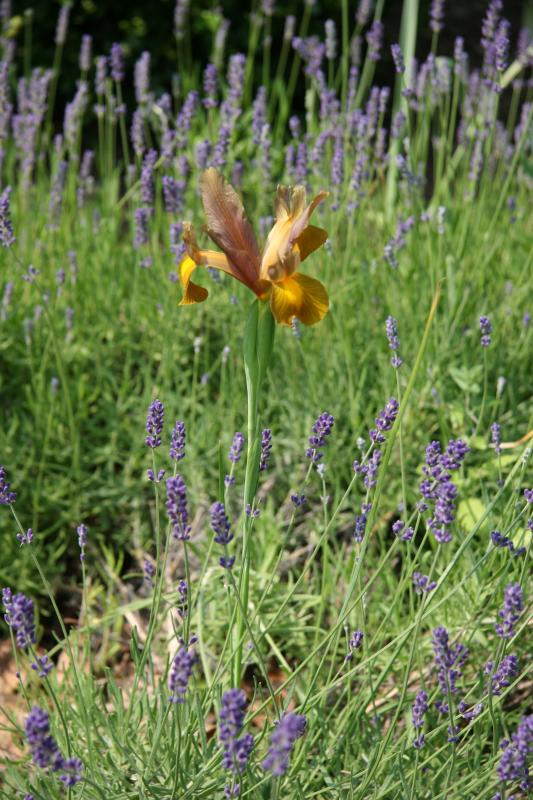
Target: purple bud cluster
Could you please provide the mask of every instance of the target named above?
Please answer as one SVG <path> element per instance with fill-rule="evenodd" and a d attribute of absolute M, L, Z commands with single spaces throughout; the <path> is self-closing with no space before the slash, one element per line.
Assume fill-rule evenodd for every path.
<path fill-rule="evenodd" d="M 497 548 L 502 549 L 508 549 L 511 556 L 523 556 L 526 552 L 526 548 L 523 546 L 516 549 L 513 542 L 509 537 L 502 534 L 499 531 L 495 530 L 490 533 L 493 545 Z"/>
<path fill-rule="evenodd" d="M 509 686 L 514 678 L 518 674 L 519 666 L 519 662 L 518 657 L 514 654 L 510 654 L 503 657 L 498 667 L 495 669 L 492 661 L 488 661 L 485 666 L 484 671 L 486 675 L 490 676 L 490 687 L 493 695 L 500 695 L 503 689 Z"/>
<path fill-rule="evenodd" d="M 505 587 L 503 607 L 499 610 L 498 615 L 500 622 L 495 625 L 496 634 L 503 639 L 511 639 L 515 634 L 515 625 L 519 618 L 523 608 L 523 594 L 522 589 L 519 583 L 510 583 Z"/>
<path fill-rule="evenodd" d="M 416 593 L 420 594 L 429 592 L 435 589 L 438 585 L 436 581 L 430 581 L 429 576 L 424 575 L 418 571 L 414 571 L 412 578 Z"/>
<path fill-rule="evenodd" d="M 88 537 L 88 529 L 85 524 L 81 523 L 77 528 L 78 539 L 78 543 L 80 551 L 80 560 L 81 562 L 85 561 L 85 548 L 87 543 Z"/>
<path fill-rule="evenodd" d="M 83 765 L 79 759 L 74 757 L 68 758 L 63 757 L 57 744 L 50 731 L 50 724 L 47 712 L 37 706 L 33 706 L 25 721 L 25 730 L 33 761 L 36 766 L 45 769 L 49 768 L 54 772 L 59 772 L 62 783 L 67 787 L 71 787 L 81 781 Z"/>
<path fill-rule="evenodd" d="M 7 474 L 4 466 L 0 466 L 0 505 L 11 505 L 15 503 L 16 499 L 16 493 L 10 490 L 10 483 L 6 481 Z"/>
<path fill-rule="evenodd" d="M 411 526 L 405 527 L 405 523 L 401 520 L 396 520 L 392 526 L 392 531 L 394 535 L 402 541 L 411 541 L 414 535 L 414 530 Z"/>
<path fill-rule="evenodd" d="M 306 455 L 315 465 L 323 457 L 323 453 L 317 449 L 325 446 L 327 438 L 331 433 L 334 423 L 334 417 L 327 412 L 323 412 L 317 419 L 312 428 L 312 434 L 308 440 L 310 446 L 306 451 Z"/>
<path fill-rule="evenodd" d="M 517 781 L 524 792 L 529 792 L 531 788 L 531 779 L 528 769 L 528 762 L 533 751 L 533 714 L 522 717 L 510 740 L 506 739 L 499 744 L 502 754 L 497 768 L 497 772 L 500 782 L 504 784 Z"/>
<path fill-rule="evenodd" d="M 362 630 L 355 630 L 352 634 L 348 642 L 348 652 L 345 657 L 345 661 L 349 661 L 352 659 L 353 655 L 361 646 L 364 638 L 364 634 Z"/>
<path fill-rule="evenodd" d="M 448 697 L 457 693 L 458 689 L 456 685 L 457 680 L 461 675 L 461 670 L 468 655 L 468 649 L 463 645 L 458 643 L 453 646 L 449 644 L 449 633 L 444 627 L 438 627 L 433 630 L 432 642 L 438 674 L 439 687 L 444 699 L 436 701 L 435 705 L 440 713 L 447 714 L 449 710 Z"/>
<path fill-rule="evenodd" d="M 215 534 L 214 541 L 224 547 L 225 554 L 219 558 L 219 562 L 222 567 L 229 570 L 233 567 L 235 560 L 234 556 L 228 556 L 227 551 L 228 544 L 233 540 L 233 535 L 231 531 L 231 525 L 226 514 L 225 507 L 222 502 L 216 502 L 212 504 L 210 512 L 211 516 L 211 528 Z"/>
<path fill-rule="evenodd" d="M 171 442 L 169 452 L 170 458 L 176 461 L 179 461 L 185 457 L 186 433 L 185 423 L 180 420 L 176 420 L 171 436 Z"/>
<path fill-rule="evenodd" d="M 231 463 L 235 464 L 239 462 L 241 458 L 244 444 L 244 435 L 240 432 L 236 432 L 233 439 L 228 455 L 228 457 Z"/>
<path fill-rule="evenodd" d="M 232 791 L 234 796 L 239 793 L 239 787 L 235 785 L 234 781 L 244 770 L 250 757 L 253 747 L 253 737 L 249 734 L 242 734 L 247 702 L 245 693 L 240 689 L 229 689 L 222 697 L 219 718 L 219 739 L 223 747 L 223 767 L 232 773 L 232 786 L 227 786 L 226 796 L 231 796 L 228 791 Z"/>
<path fill-rule="evenodd" d="M 167 479 L 166 484 L 166 490 L 167 496 L 166 507 L 174 538 L 178 540 L 185 541 L 190 539 L 191 528 L 188 521 L 187 489 L 184 479 L 179 474 Z"/>
<path fill-rule="evenodd" d="M 426 449 L 426 461 L 423 471 L 426 477 L 420 484 L 420 490 L 425 502 L 419 505 L 420 512 L 432 507 L 432 515 L 428 520 L 428 525 L 438 543 L 446 543 L 451 541 L 450 527 L 455 519 L 455 508 L 457 493 L 457 488 L 452 481 L 451 471 L 458 469 L 469 450 L 468 446 L 461 440 L 450 440 L 445 452 L 441 453 L 441 447 L 439 441 L 433 441 Z"/>
<path fill-rule="evenodd" d="M 8 185 L 4 190 L 0 196 L 0 244 L 4 247 L 11 247 L 15 241 L 11 219 L 10 206 L 10 197 L 11 189 Z"/>
<path fill-rule="evenodd" d="M 156 399 L 150 404 L 147 415 L 146 426 L 147 435 L 144 443 L 149 447 L 156 448 L 161 445 L 161 435 L 164 423 L 164 405 L 160 400 Z"/>
<path fill-rule="evenodd" d="M 276 777 L 282 776 L 287 771 L 290 755 L 296 741 L 304 735 L 306 724 L 306 720 L 305 716 L 292 713 L 285 713 L 281 717 L 272 736 L 268 752 L 266 757 L 263 761 L 263 768 L 269 771 Z"/>
<path fill-rule="evenodd" d="M 420 749 L 424 747 L 425 742 L 425 738 L 422 731 L 424 724 L 424 717 L 428 708 L 428 696 L 426 692 L 422 690 L 419 690 L 412 705 L 412 721 L 416 734 L 413 744 L 414 749 Z"/>
<path fill-rule="evenodd" d="M 183 644 L 176 654 L 173 660 L 169 676 L 168 685 L 170 694 L 169 701 L 175 704 L 184 702 L 192 672 L 197 659 L 194 649 L 189 650 Z"/>
<path fill-rule="evenodd" d="M 12 595 L 11 589 L 7 587 L 2 590 L 2 600 L 5 610 L 4 618 L 6 623 L 10 626 L 16 635 L 16 640 L 19 647 L 23 649 L 27 648 L 36 643 L 36 636 L 33 601 L 22 593 Z"/>
<path fill-rule="evenodd" d="M 479 319 L 479 324 L 481 336 L 480 342 L 483 347 L 489 347 L 491 343 L 492 324 L 487 316 L 482 315 Z"/>
<path fill-rule="evenodd" d="M 272 447 L 272 434 L 270 429 L 267 428 L 262 431 L 261 442 L 260 462 L 259 467 L 259 471 L 264 471 L 268 468 L 268 464 Z"/>
<path fill-rule="evenodd" d="M 376 444 L 380 444 L 385 442 L 385 438 L 384 433 L 391 429 L 397 417 L 399 406 L 398 402 L 395 398 L 391 397 L 375 419 L 376 428 L 369 431 L 369 435 L 372 441 Z"/>

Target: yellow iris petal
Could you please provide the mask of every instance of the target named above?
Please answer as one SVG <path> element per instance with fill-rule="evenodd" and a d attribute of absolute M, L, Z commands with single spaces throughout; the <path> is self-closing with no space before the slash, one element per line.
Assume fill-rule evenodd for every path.
<path fill-rule="evenodd" d="M 272 283 L 270 302 L 272 313 L 279 324 L 289 325 L 293 317 L 298 318 L 303 324 L 312 325 L 322 320 L 329 308 L 329 299 L 326 289 L 320 281 L 300 273 L 296 273 L 280 282 Z"/>
<path fill-rule="evenodd" d="M 328 237 L 328 233 L 324 229 L 311 225 L 309 225 L 300 235 L 295 242 L 298 247 L 300 255 L 301 262 L 313 252 L 324 244 Z"/>
<path fill-rule="evenodd" d="M 208 295 L 208 291 L 204 288 L 195 284 L 191 280 L 192 273 L 198 266 L 194 260 L 187 255 L 181 262 L 179 266 L 179 274 L 180 280 L 183 290 L 183 297 L 178 305 L 187 305 L 199 303 L 205 301 Z"/>

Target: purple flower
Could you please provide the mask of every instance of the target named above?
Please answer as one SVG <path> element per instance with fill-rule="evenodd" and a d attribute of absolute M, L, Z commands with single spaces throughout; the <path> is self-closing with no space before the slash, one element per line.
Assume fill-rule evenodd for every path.
<path fill-rule="evenodd" d="M 395 318 L 389 315 L 386 320 L 385 326 L 386 328 L 386 332 L 389 348 L 394 351 L 394 353 L 391 359 L 391 364 L 394 368 L 398 368 L 402 365 L 403 361 L 401 357 L 397 351 L 399 350 L 400 344 L 398 333 L 397 324 Z"/>
<path fill-rule="evenodd" d="M 368 57 L 371 61 L 375 62 L 379 61 L 383 42 L 383 35 L 384 31 L 383 24 L 378 20 L 374 20 L 369 31 L 367 32 L 366 37 L 368 48 Z"/>
<path fill-rule="evenodd" d="M 351 660 L 354 652 L 358 650 L 361 646 L 364 638 L 364 633 L 360 630 L 355 630 L 349 640 L 348 645 L 349 650 L 345 657 L 345 661 Z"/>
<path fill-rule="evenodd" d="M 495 625 L 496 634 L 503 639 L 511 639 L 515 634 L 514 625 L 518 620 L 523 607 L 523 593 L 519 583 L 511 584 L 506 585 L 504 592 L 504 602 L 503 607 L 499 610 L 498 615 L 501 621 Z"/>
<path fill-rule="evenodd" d="M 61 772 L 60 779 L 66 787 L 72 787 L 82 780 L 82 773 L 83 765 L 80 759 L 74 757 L 62 759 L 62 763 L 59 768 Z"/>
<path fill-rule="evenodd" d="M 519 781 L 520 788 L 525 792 L 529 791 L 531 787 L 531 781 L 528 770 L 528 759 L 533 750 L 533 715 L 522 717 L 510 740 L 505 739 L 499 744 L 502 752 L 497 770 L 498 777 L 501 783 Z"/>
<path fill-rule="evenodd" d="M 392 528 L 392 533 L 402 541 L 411 541 L 414 535 L 414 530 L 412 526 L 405 527 L 404 521 L 398 520 L 393 523 Z"/>
<path fill-rule="evenodd" d="M 496 422 L 491 425 L 491 434 L 492 444 L 494 445 L 495 451 L 498 455 L 501 453 L 501 426 Z"/>
<path fill-rule="evenodd" d="M 520 556 L 524 555 L 526 551 L 526 547 L 515 548 L 511 539 L 494 529 L 490 534 L 493 545 L 497 548 L 502 549 L 509 549 L 510 554 L 513 556 Z"/>
<path fill-rule="evenodd" d="M 272 435 L 270 429 L 267 428 L 262 431 L 261 442 L 260 464 L 259 467 L 260 471 L 263 471 L 267 469 L 270 456 L 270 452 L 272 448 Z"/>
<path fill-rule="evenodd" d="M 16 538 L 20 542 L 21 546 L 31 544 L 33 537 L 33 532 L 30 527 L 25 533 L 17 533 Z"/>
<path fill-rule="evenodd" d="M 179 461 L 185 457 L 186 433 L 185 423 L 180 420 L 176 420 L 171 436 L 171 442 L 169 451 L 169 455 L 172 460 Z"/>
<path fill-rule="evenodd" d="M 150 65 L 151 57 L 149 51 L 144 51 L 138 60 L 135 64 L 134 71 L 135 97 L 139 106 L 147 103 L 150 101 L 150 93 L 149 89 L 150 79 Z"/>
<path fill-rule="evenodd" d="M 500 695 L 503 689 L 510 685 L 514 677 L 518 674 L 519 666 L 519 662 L 518 657 L 514 654 L 509 654 L 502 659 L 496 671 L 492 661 L 488 661 L 484 669 L 485 674 L 490 676 L 492 694 L 496 695 Z"/>
<path fill-rule="evenodd" d="M 13 596 L 10 589 L 7 587 L 2 590 L 2 600 L 5 610 L 4 618 L 7 624 L 12 628 L 15 633 L 18 646 L 23 649 L 27 648 L 36 643 L 36 637 L 33 601 L 22 593 L 19 593 Z"/>
<path fill-rule="evenodd" d="M 428 697 L 426 692 L 422 690 L 419 690 L 412 705 L 412 722 L 416 732 L 416 736 L 413 742 L 413 746 L 417 749 L 421 749 L 425 743 L 425 737 L 421 730 L 424 725 L 424 716 L 428 708 Z"/>
<path fill-rule="evenodd" d="M 253 748 L 253 738 L 249 733 L 241 736 L 244 720 L 247 702 L 245 693 L 240 689 L 229 689 L 222 697 L 219 718 L 219 739 L 223 747 L 223 765 L 226 770 L 230 770 L 234 776 L 238 776 L 245 768 Z M 225 790 L 228 797 L 232 787 L 226 785 Z M 238 788 L 233 785 L 233 789 Z"/>
<path fill-rule="evenodd" d="M 291 501 L 295 507 L 299 507 L 305 504 L 306 500 L 306 499 L 305 495 L 296 493 L 292 493 L 291 496 Z"/>
<path fill-rule="evenodd" d="M 177 41 L 181 42 L 185 36 L 185 29 L 187 17 L 189 12 L 190 0 L 176 0 L 174 15 L 174 33 Z"/>
<path fill-rule="evenodd" d="M 354 541 L 357 543 L 362 543 L 366 529 L 367 519 L 367 514 L 363 512 L 356 517 L 354 530 L 353 535 Z"/>
<path fill-rule="evenodd" d="M 240 432 L 236 432 L 233 439 L 232 444 L 229 451 L 228 458 L 234 465 L 240 461 L 244 444 L 244 435 Z"/>
<path fill-rule="evenodd" d="M 16 493 L 11 491 L 10 490 L 10 483 L 6 481 L 6 471 L 4 466 L 0 466 L 0 505 L 11 505 L 15 503 L 16 499 Z"/>
<path fill-rule="evenodd" d="M 428 521 L 428 525 L 439 544 L 451 541 L 451 534 L 449 529 L 455 518 L 455 507 L 457 491 L 457 487 L 453 484 L 450 471 L 458 469 L 469 449 L 463 441 L 459 439 L 450 441 L 446 451 L 442 455 L 439 441 L 433 441 L 426 449 L 426 463 L 422 470 L 427 477 L 420 485 L 420 490 L 425 500 L 433 504 L 433 515 Z M 425 511 L 428 507 L 428 503 L 423 503 Z"/>
<path fill-rule="evenodd" d="M 461 669 L 468 655 L 468 651 L 466 647 L 460 643 L 450 646 L 449 641 L 449 635 L 447 631 L 444 627 L 438 627 L 433 630 L 432 644 L 434 649 L 435 661 L 438 668 L 438 680 L 440 689 L 444 699 L 436 702 L 437 709 L 442 713 L 448 713 L 448 696 L 457 693 L 456 681 L 461 675 Z"/>
<path fill-rule="evenodd" d="M 304 734 L 306 726 L 306 720 L 305 716 L 292 713 L 286 713 L 281 716 L 272 735 L 269 749 L 266 757 L 263 762 L 263 768 L 271 772 L 274 776 L 278 777 L 284 774 L 288 768 L 289 758 L 295 742 Z"/>
<path fill-rule="evenodd" d="M 335 23 L 331 18 L 325 21 L 325 55 L 327 60 L 335 60 L 337 53 L 337 45 L 336 28 Z"/>
<path fill-rule="evenodd" d="M 420 594 L 429 592 L 435 589 L 438 585 L 436 581 L 430 581 L 428 576 L 426 576 L 416 570 L 413 574 L 412 578 L 416 593 Z"/>
<path fill-rule="evenodd" d="M 394 61 L 395 69 L 398 74 L 403 74 L 405 71 L 405 65 L 400 45 L 396 43 L 391 45 L 391 53 Z"/>
<path fill-rule="evenodd" d="M 159 447 L 161 443 L 161 433 L 163 429 L 164 419 L 164 405 L 160 400 L 156 399 L 150 404 L 147 415 L 146 426 L 147 435 L 145 441 L 145 443 L 148 447 L 155 448 Z"/>
<path fill-rule="evenodd" d="M 81 523 L 77 528 L 78 540 L 80 551 L 80 561 L 84 562 L 85 558 L 85 547 L 87 543 L 88 533 L 88 529 L 85 524 Z"/>
<path fill-rule="evenodd" d="M 167 498 L 166 507 L 168 516 L 173 532 L 173 537 L 182 541 L 186 541 L 190 539 L 190 534 L 191 528 L 188 521 L 187 489 L 184 479 L 179 474 L 166 480 L 166 486 Z"/>
<path fill-rule="evenodd" d="M 40 678 L 44 678 L 50 673 L 53 668 L 53 664 L 50 660 L 47 654 L 41 656 L 37 656 L 36 661 L 31 664 L 31 668 L 37 673 Z"/>
<path fill-rule="evenodd" d="M 92 36 L 85 34 L 82 39 L 79 57 L 79 66 L 81 72 L 85 72 L 89 71 L 91 63 L 92 47 Z"/>
<path fill-rule="evenodd" d="M 63 764 L 63 759 L 58 746 L 50 732 L 49 716 L 47 712 L 37 706 L 33 706 L 25 721 L 25 730 L 33 761 L 36 766 L 43 768 L 51 767 L 56 772 Z"/>
<path fill-rule="evenodd" d="M 372 0 L 359 0 L 358 8 L 356 14 L 356 22 L 359 27 L 364 27 L 367 23 L 369 19 L 372 7 Z"/>
<path fill-rule="evenodd" d="M 172 703 L 183 703 L 187 690 L 189 681 L 191 677 L 194 665 L 197 659 L 195 651 L 192 648 L 189 652 L 185 646 L 181 646 L 174 658 L 169 676 L 168 686 L 170 693 L 169 701 Z"/>
<path fill-rule="evenodd" d="M 110 55 L 109 59 L 112 79 L 118 83 L 124 79 L 124 52 L 122 46 L 118 43 L 113 43 L 111 47 Z"/>
<path fill-rule="evenodd" d="M 144 156 L 141 172 L 140 181 L 140 193 L 141 201 L 144 206 L 152 206 L 154 202 L 155 191 L 154 182 L 154 167 L 157 160 L 157 150 L 151 149 Z"/>
<path fill-rule="evenodd" d="M 479 324 L 481 335 L 481 345 L 484 347 L 489 347 L 491 343 L 492 324 L 487 316 L 482 315 L 479 319 Z"/>
<path fill-rule="evenodd" d="M 524 497 L 527 503 L 529 504 L 533 504 L 533 489 L 524 489 Z M 0 470 L 2 469 L 1 467 Z"/>
<path fill-rule="evenodd" d="M 215 108 L 217 105 L 218 79 L 218 72 L 216 66 L 210 62 L 205 68 L 203 75 L 203 83 L 204 97 L 202 101 L 203 104 L 206 109 Z"/>
<path fill-rule="evenodd" d="M 444 0 L 432 0 L 430 11 L 430 28 L 433 33 L 438 33 L 443 30 L 444 12 Z"/>
<path fill-rule="evenodd" d="M 327 412 L 323 412 L 317 419 L 312 428 L 312 434 L 308 440 L 310 446 L 306 451 L 306 455 L 313 463 L 317 463 L 321 459 L 323 455 L 317 448 L 325 446 L 327 438 L 330 434 L 334 424 L 334 417 Z"/>
<path fill-rule="evenodd" d="M 134 249 L 138 249 L 145 245 L 147 245 L 149 240 L 149 223 L 152 212 L 152 209 L 148 207 L 139 207 L 134 211 L 135 225 Z"/>
<path fill-rule="evenodd" d="M 391 397 L 388 401 L 375 420 L 376 428 L 369 431 L 370 439 L 376 444 L 385 442 L 385 436 L 382 434 L 392 428 L 398 412 L 399 406 L 398 402 L 395 398 Z"/>
<path fill-rule="evenodd" d="M 153 579 L 156 571 L 153 563 L 150 559 L 146 558 L 143 563 L 143 577 L 149 587 L 153 587 L 154 583 Z"/>
<path fill-rule="evenodd" d="M 224 504 L 221 502 L 216 502 L 212 504 L 210 512 L 211 516 L 211 528 L 215 534 L 214 541 L 224 547 L 226 555 L 219 558 L 219 562 L 221 566 L 227 569 L 232 569 L 236 557 L 231 557 L 227 556 L 227 547 L 234 537 L 231 531 L 231 525 L 227 517 Z"/>
<path fill-rule="evenodd" d="M 11 247 L 16 240 L 14 235 L 11 221 L 10 206 L 10 199 L 11 187 L 7 186 L 0 196 L 0 244 L 4 247 Z"/>
<path fill-rule="evenodd" d="M 65 4 L 61 6 L 58 17 L 55 34 L 55 44 L 61 46 L 65 44 L 67 34 L 70 11 L 70 4 Z"/>

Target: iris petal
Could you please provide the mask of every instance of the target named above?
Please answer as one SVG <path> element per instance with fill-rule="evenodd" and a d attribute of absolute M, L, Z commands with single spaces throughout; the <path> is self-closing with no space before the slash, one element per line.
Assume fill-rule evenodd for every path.
<path fill-rule="evenodd" d="M 293 317 L 298 318 L 303 324 L 312 325 L 322 320 L 329 308 L 329 299 L 326 289 L 320 281 L 300 273 L 296 273 L 280 282 L 272 283 L 270 302 L 272 311 L 277 323 L 289 325 Z"/>
<path fill-rule="evenodd" d="M 181 262 L 179 266 L 179 274 L 180 280 L 183 290 L 183 297 L 178 305 L 190 305 L 202 302 L 206 300 L 208 296 L 208 291 L 204 288 L 193 283 L 191 279 L 192 274 L 198 266 L 194 260 L 187 255 Z"/>

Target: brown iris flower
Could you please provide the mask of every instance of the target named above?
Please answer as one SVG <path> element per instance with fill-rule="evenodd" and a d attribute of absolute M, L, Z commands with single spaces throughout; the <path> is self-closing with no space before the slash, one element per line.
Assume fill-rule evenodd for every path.
<path fill-rule="evenodd" d="M 247 286 L 262 300 L 268 301 L 277 323 L 289 325 L 294 316 L 306 325 L 316 324 L 325 316 L 329 307 L 328 293 L 321 282 L 299 272 L 300 263 L 327 240 L 327 231 L 309 224 L 311 214 L 328 193 L 320 192 L 307 206 L 305 188 L 300 185 L 292 187 L 278 186 L 275 205 L 276 219 L 261 254 L 252 226 L 246 217 L 241 200 L 233 188 L 216 169 L 211 168 L 203 173 L 201 181 L 202 200 L 207 221 L 206 232 L 221 251 L 199 249 L 192 224 L 184 223 L 183 238 L 187 253 L 180 265 L 179 272 L 184 294 L 180 306 L 204 301 L 208 295 L 207 290 L 193 283 L 191 279 L 194 270 L 201 265 L 222 270 Z"/>

